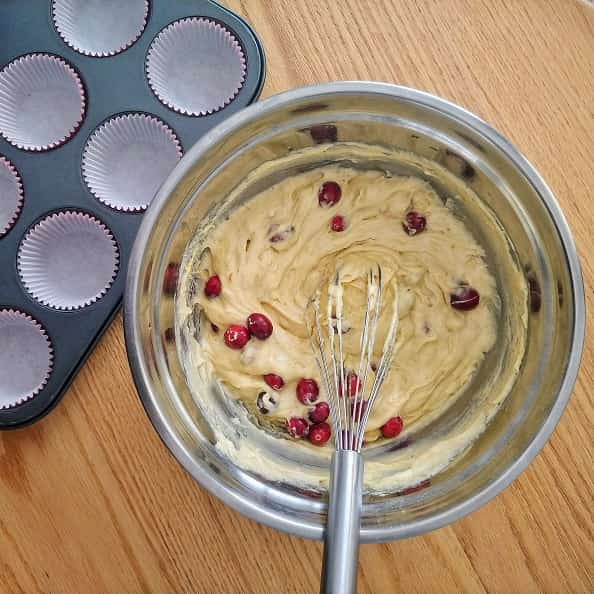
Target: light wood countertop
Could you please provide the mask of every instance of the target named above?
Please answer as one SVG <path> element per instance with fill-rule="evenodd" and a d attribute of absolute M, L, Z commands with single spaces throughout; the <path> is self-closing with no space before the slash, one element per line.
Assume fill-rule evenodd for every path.
<path fill-rule="evenodd" d="M 572 399 L 554 435 L 531 466 L 501 495 L 472 515 L 431 534 L 391 544 L 362 546 L 358 586 L 361 593 L 594 593 L 593 463 L 594 385 L 594 12 L 576 0 L 245 0 L 228 0 L 226 5 L 246 17 L 261 35 L 267 55 L 268 73 L 264 96 L 305 84 L 338 79 L 367 79 L 393 82 L 431 92 L 468 108 L 505 134 L 536 166 L 559 199 L 578 244 L 584 274 L 588 304 L 587 341 L 581 370 Z M 197 593 L 272 594 L 318 592 L 322 544 L 293 538 L 261 526 L 227 508 L 192 481 L 163 446 L 142 409 L 130 375 L 124 346 L 122 319 L 118 316 L 54 413 L 30 428 L 0 434 L 0 593 Z"/>

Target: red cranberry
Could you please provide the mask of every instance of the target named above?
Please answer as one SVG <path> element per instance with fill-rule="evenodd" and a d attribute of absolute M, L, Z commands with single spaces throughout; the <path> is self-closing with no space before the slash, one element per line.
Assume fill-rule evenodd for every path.
<path fill-rule="evenodd" d="M 302 378 L 298 383 L 296 387 L 296 395 L 298 399 L 301 403 L 306 405 L 313 404 L 317 399 L 319 395 L 319 390 L 317 382 L 313 379 Z"/>
<path fill-rule="evenodd" d="M 176 289 L 179 276 L 179 265 L 175 263 L 169 263 L 166 269 L 164 274 L 163 291 L 167 294 L 171 295 L 175 294 Z"/>
<path fill-rule="evenodd" d="M 287 225 L 271 224 L 267 232 L 268 238 L 271 243 L 276 243 L 287 240 L 295 230 L 295 227 L 292 225 Z"/>
<path fill-rule="evenodd" d="M 361 383 L 356 374 L 353 372 L 347 375 L 348 384 L 347 382 L 349 392 L 348 395 L 350 396 L 354 396 L 361 391 L 362 387 Z"/>
<path fill-rule="evenodd" d="M 478 306 L 480 300 L 480 296 L 477 290 L 471 287 L 465 286 L 460 288 L 455 292 L 450 295 L 450 303 L 453 308 L 464 311 L 471 310 Z"/>
<path fill-rule="evenodd" d="M 329 181 L 323 183 L 319 189 L 318 194 L 319 205 L 325 207 L 329 207 L 334 205 L 339 202 L 341 195 L 341 188 L 339 184 L 333 181 Z"/>
<path fill-rule="evenodd" d="M 367 404 L 367 400 L 361 400 L 351 404 L 351 414 L 354 419 L 362 420 L 366 410 Z"/>
<path fill-rule="evenodd" d="M 401 417 L 397 416 L 389 419 L 385 424 L 381 426 L 380 430 L 385 438 L 391 438 L 395 437 L 400 434 L 403 428 L 403 421 Z"/>
<path fill-rule="evenodd" d="M 307 436 L 309 431 L 309 426 L 306 420 L 302 418 L 298 417 L 292 417 L 286 420 L 286 428 L 290 435 L 296 438 Z"/>
<path fill-rule="evenodd" d="M 318 402 L 314 407 L 309 413 L 309 418 L 312 423 L 320 423 L 326 421 L 329 416 L 330 411 L 328 402 Z"/>
<path fill-rule="evenodd" d="M 346 222 L 344 217 L 340 215 L 335 215 L 331 220 L 331 227 L 332 231 L 339 232 L 341 232 L 345 230 L 346 226 Z"/>
<path fill-rule="evenodd" d="M 421 214 L 415 211 L 410 211 L 405 214 L 405 219 L 402 224 L 403 228 L 408 235 L 413 236 L 424 231 L 426 227 L 426 218 Z"/>
<path fill-rule="evenodd" d="M 288 232 L 280 232 L 270 236 L 269 241 L 272 243 L 278 243 L 278 242 L 286 240 L 288 236 Z"/>
<path fill-rule="evenodd" d="M 342 429 L 340 433 L 340 439 L 341 447 L 345 449 L 352 449 L 354 446 L 353 441 L 353 437 L 350 431 L 346 429 Z M 355 433 L 355 442 L 356 440 L 356 431 Z"/>
<path fill-rule="evenodd" d="M 243 348 L 250 339 L 250 335 L 248 330 L 245 326 L 233 324 L 228 327 L 224 334 L 224 341 L 228 347 L 236 350 Z"/>
<path fill-rule="evenodd" d="M 282 377 L 278 375 L 274 374 L 264 374 L 263 378 L 267 385 L 276 390 L 280 390 L 284 385 L 284 381 Z"/>
<path fill-rule="evenodd" d="M 204 294 L 209 298 L 213 297 L 217 297 L 220 295 L 222 287 L 221 281 L 218 275 L 213 275 L 207 279 L 204 288 Z"/>
<path fill-rule="evenodd" d="M 351 327 L 348 321 L 343 317 L 341 319 L 341 334 L 345 334 L 351 330 Z M 332 318 L 332 326 L 338 333 L 338 319 L 337 317 L 333 315 Z"/>
<path fill-rule="evenodd" d="M 357 374 L 353 372 L 349 372 L 346 377 L 347 389 L 347 397 L 352 397 L 356 395 L 358 390 L 361 391 L 362 387 L 359 382 L 358 386 L 358 378 Z M 343 396 L 343 391 L 341 383 L 339 381 L 339 396 Z"/>
<path fill-rule="evenodd" d="M 331 429 L 328 423 L 322 422 L 312 426 L 309 430 L 309 433 L 308 437 L 311 443 L 315 445 L 320 446 L 326 443 L 329 439 L 331 435 Z"/>
<path fill-rule="evenodd" d="M 251 313 L 247 319 L 247 324 L 250 334 L 261 340 L 267 339 L 272 334 L 273 326 L 268 317 L 260 313 Z"/>
<path fill-rule="evenodd" d="M 329 124 L 320 124 L 310 127 L 310 134 L 313 140 L 318 144 L 326 142 L 336 142 L 338 134 L 336 126 Z"/>

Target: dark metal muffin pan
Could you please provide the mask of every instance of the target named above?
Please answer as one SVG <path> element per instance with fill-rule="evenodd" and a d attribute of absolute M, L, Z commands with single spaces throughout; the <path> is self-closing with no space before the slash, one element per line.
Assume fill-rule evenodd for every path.
<path fill-rule="evenodd" d="M 0 429 L 19 427 L 38 420 L 55 406 L 120 306 L 129 254 L 143 213 L 124 204 L 118 209 L 117 196 L 112 206 L 99 199 L 86 184 L 82 168 L 83 153 L 91 136 L 100 126 L 121 115 L 142 114 L 160 120 L 173 132 L 182 150 L 186 150 L 207 131 L 229 116 L 257 99 L 263 86 L 265 70 L 264 54 L 257 36 L 248 24 L 229 10 L 210 0 L 151 0 L 145 29 L 130 46 L 114 55 L 84 55 L 67 44 L 56 29 L 52 13 L 52 2 L 41 3 L 36 0 L 3 0 L 0 5 L 0 70 L 25 55 L 40 54 L 58 57 L 75 70 L 84 87 L 85 111 L 83 121 L 65 142 L 41 152 L 19 148 L 4 137 L 0 137 L 0 156 L 9 161 L 18 173 L 23 192 L 22 209 L 7 231 L 0 235 L 0 311 L 6 320 L 28 320 L 32 329 L 37 329 L 47 342 L 49 362 L 47 376 L 37 381 L 8 381 L 9 377 L 0 377 L 0 384 L 5 386 L 0 413 Z M 239 43 L 246 66 L 238 93 L 222 108 L 205 115 L 185 115 L 162 103 L 149 86 L 146 69 L 147 54 L 150 46 L 159 33 L 174 22 L 193 17 L 211 20 L 229 32 Z M 117 251 L 117 271 L 113 281 L 106 282 L 106 287 L 91 299 L 62 300 L 53 308 L 28 289 L 19 274 L 18 254 L 27 237 L 42 222 L 57 213 L 72 213 L 64 221 L 71 220 L 74 212 L 80 220 L 94 220 L 113 237 Z M 30 395 L 16 389 L 13 402 L 8 389 L 9 385 L 24 386 L 29 384 L 35 388 Z M 93 274 L 94 263 L 100 264 L 107 255 L 89 255 L 88 269 Z M 86 274 L 79 258 L 73 264 L 72 275 Z M 6 363 L 19 354 L 13 351 L 3 359 L 2 375 L 7 374 Z M 60 273 L 64 274 L 65 262 L 60 262 Z M 214 78 L 203 84 L 217 84 Z M 24 343 L 20 350 L 30 351 Z M 209 60 L 203 54 L 196 59 Z M 20 372 L 28 367 L 19 365 Z M 0 350 L 9 345 L 0 344 Z"/>

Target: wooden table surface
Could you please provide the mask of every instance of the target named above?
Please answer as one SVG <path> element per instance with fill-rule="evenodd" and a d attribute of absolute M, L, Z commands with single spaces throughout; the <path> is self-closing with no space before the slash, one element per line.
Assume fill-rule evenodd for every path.
<path fill-rule="evenodd" d="M 503 494 L 470 516 L 433 533 L 398 543 L 362 546 L 359 579 L 360 593 L 481 593 L 594 593 L 593 473 L 594 309 L 594 170 L 593 166 L 594 46 L 594 12 L 576 0 L 248 0 L 228 0 L 227 5 L 249 19 L 262 37 L 269 63 L 265 95 L 302 85 L 338 79 L 369 79 L 394 82 L 434 93 L 470 109 L 500 130 L 536 165 L 556 194 L 569 221 L 581 255 L 589 309 L 587 343 L 574 395 L 554 435 L 535 461 Z M 0 434 L 0 592 L 53 593 L 241 593 L 272 594 L 317 592 L 322 545 L 281 534 L 257 524 L 228 509 L 193 482 L 162 445 L 139 403 L 127 363 L 120 316 L 116 319 L 60 404 L 46 419 L 31 428 Z"/>

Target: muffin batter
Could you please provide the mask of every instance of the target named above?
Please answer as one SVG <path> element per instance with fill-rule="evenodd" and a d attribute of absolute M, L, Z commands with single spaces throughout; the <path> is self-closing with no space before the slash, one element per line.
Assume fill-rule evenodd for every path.
<path fill-rule="evenodd" d="M 203 290 L 195 297 L 203 311 L 200 345 L 196 344 L 205 371 L 218 379 L 236 399 L 240 399 L 257 419 L 283 429 L 288 419 L 305 419 L 307 423 L 315 402 L 298 398 L 300 380 L 313 378 L 320 388 L 315 405 L 326 400 L 304 322 L 305 305 L 312 294 L 340 269 L 345 285 L 345 318 L 351 329 L 344 334 L 347 366 L 355 368 L 358 361 L 360 329 L 364 307 L 365 277 L 371 265 L 380 263 L 388 290 L 398 290 L 399 329 L 393 364 L 369 418 L 367 442 L 392 433 L 383 430 L 387 423 L 399 416 L 406 430 L 416 431 L 444 413 L 459 398 L 496 338 L 496 321 L 499 304 L 495 281 L 488 269 L 482 247 L 427 183 L 415 177 L 390 176 L 380 172 L 329 166 L 284 179 L 241 206 L 209 233 L 199 267 Z M 247 326 L 246 321 L 254 312 L 262 314 L 272 323 L 272 333 L 263 339 L 242 337 L 230 348 L 226 328 Z M 377 342 L 382 345 L 390 315 L 381 316 Z M 389 293 L 383 302 L 392 302 Z"/>

